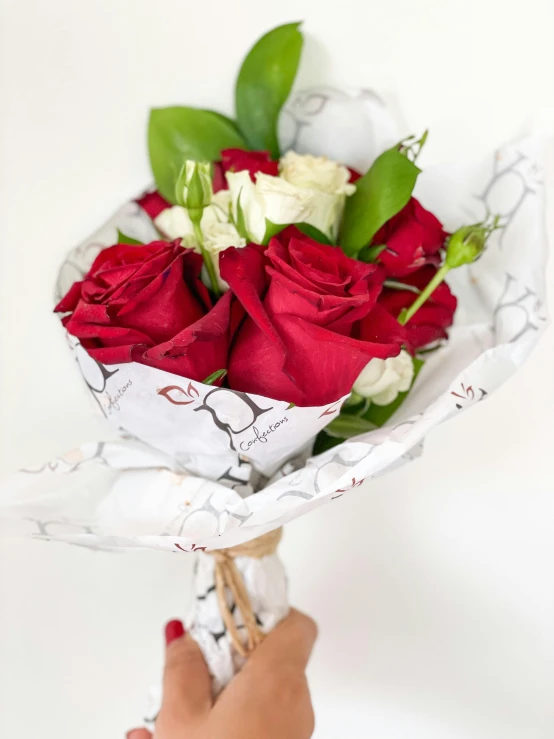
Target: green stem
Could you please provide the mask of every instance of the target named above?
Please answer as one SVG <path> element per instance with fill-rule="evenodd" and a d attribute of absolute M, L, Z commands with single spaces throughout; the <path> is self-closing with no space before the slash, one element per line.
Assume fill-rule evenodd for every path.
<path fill-rule="evenodd" d="M 200 249 L 209 277 L 212 291 L 218 299 L 221 295 L 221 291 L 218 282 L 214 264 L 210 254 L 206 251 L 204 244 L 204 239 L 200 225 L 200 220 L 189 211 L 189 216 L 191 220 L 198 245 Z M 203 214 L 201 210 L 199 214 Z"/>
<path fill-rule="evenodd" d="M 442 283 L 450 269 L 448 265 L 444 264 L 437 272 L 433 278 L 423 290 L 410 307 L 402 312 L 398 318 L 398 320 L 403 326 L 407 323 L 421 307 L 432 294 L 438 286 Z"/>

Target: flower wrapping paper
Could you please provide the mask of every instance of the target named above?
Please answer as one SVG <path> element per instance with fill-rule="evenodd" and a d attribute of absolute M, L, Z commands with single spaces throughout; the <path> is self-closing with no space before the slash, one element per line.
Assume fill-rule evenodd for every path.
<path fill-rule="evenodd" d="M 543 277 L 546 253 L 540 144 L 532 138 L 504 146 L 481 160 L 425 168 L 413 194 L 442 220 L 449 231 L 494 212 L 501 214 L 503 230 L 493 235 L 485 255 L 470 267 L 452 272 L 448 280 L 459 301 L 458 316 L 447 343 L 428 357 L 407 399 L 385 427 L 349 440 L 316 457 L 309 458 L 310 440 L 339 413 L 341 401 L 318 408 L 300 408 L 259 396 L 209 386 L 139 364 L 103 365 L 91 359 L 75 339 L 67 337 L 98 411 L 119 430 L 121 441 L 88 443 L 40 467 L 19 471 L 0 485 L 0 530 L 8 534 L 60 540 L 96 549 L 113 550 L 151 548 L 177 552 L 202 551 L 232 546 L 257 537 L 419 455 L 425 435 L 440 423 L 482 401 L 512 375 L 530 353 L 546 324 Z M 283 148 L 326 155 L 363 170 L 383 150 L 399 138 L 394 121 L 376 97 L 367 91 L 340 92 L 323 87 L 294 95 L 281 121 Z M 189 625 L 203 648 L 218 689 L 229 680 L 238 664 L 220 618 L 213 590 L 213 560 L 201 554 L 197 566 L 196 595 Z M 71 252 L 61 269 L 56 290 L 58 299 L 87 271 L 99 251 L 117 240 L 117 230 L 145 242 L 158 237 L 151 220 L 134 201 L 123 206 L 101 229 Z M 262 628 L 267 631 L 287 612 L 285 577 L 276 555 L 254 563 L 239 560 Z M 347 138 L 335 134 L 348 129 Z"/>

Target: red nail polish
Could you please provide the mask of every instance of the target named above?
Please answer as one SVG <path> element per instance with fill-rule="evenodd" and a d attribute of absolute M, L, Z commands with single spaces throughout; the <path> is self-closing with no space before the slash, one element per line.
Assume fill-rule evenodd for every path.
<path fill-rule="evenodd" d="M 165 635 L 166 645 L 171 644 L 175 640 L 182 637 L 186 633 L 183 624 L 180 620 L 172 620 L 167 623 L 165 627 Z"/>

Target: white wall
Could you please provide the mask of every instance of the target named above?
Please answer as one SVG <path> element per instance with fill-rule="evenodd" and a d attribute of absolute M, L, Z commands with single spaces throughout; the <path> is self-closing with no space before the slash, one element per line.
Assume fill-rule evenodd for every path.
<path fill-rule="evenodd" d="M 508 3 L 503 0 L 328 0 L 231 1 L 147 0 L 1 0 L 0 5 L 0 450 L 0 475 L 56 454 L 86 439 L 106 437 L 71 363 L 59 325 L 50 313 L 55 272 L 65 252 L 150 181 L 144 141 L 148 107 L 185 102 L 231 111 L 233 75 L 246 48 L 263 31 L 280 22 L 305 18 L 308 41 L 301 80 L 367 86 L 396 95 L 413 130 L 432 128 L 426 161 L 484 151 L 530 126 L 552 132 L 554 67 L 550 49 L 554 32 L 551 0 Z M 289 525 L 282 550 L 290 575 L 292 602 L 316 616 L 322 633 L 310 670 L 318 723 L 316 739 L 546 739 L 554 734 L 554 420 L 554 333 L 551 329 L 523 371 L 495 396 L 430 436 L 424 458 Z M 192 559 L 153 553 L 115 556 L 38 542 L 2 540 L 0 571 L 0 734 L 11 739 L 104 739 L 119 737 L 140 716 L 144 692 L 161 665 L 161 626 L 165 619 L 185 613 Z M 550 295 L 554 298 L 553 266 L 549 268 Z"/>

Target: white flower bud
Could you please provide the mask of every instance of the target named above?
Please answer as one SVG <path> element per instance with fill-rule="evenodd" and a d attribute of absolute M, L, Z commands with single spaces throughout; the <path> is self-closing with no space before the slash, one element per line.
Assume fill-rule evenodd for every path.
<path fill-rule="evenodd" d="M 401 350 L 398 356 L 385 359 L 375 358 L 371 360 L 362 371 L 353 386 L 353 391 L 362 397 L 367 398 L 377 405 L 382 406 L 388 405 L 396 399 L 399 393 L 409 390 L 414 376 L 414 369 L 412 357 L 407 351 Z"/>

